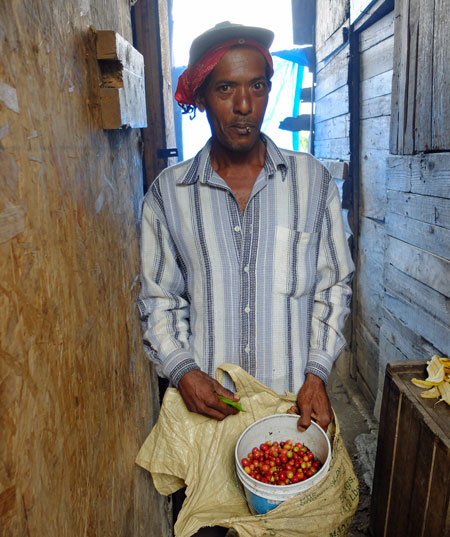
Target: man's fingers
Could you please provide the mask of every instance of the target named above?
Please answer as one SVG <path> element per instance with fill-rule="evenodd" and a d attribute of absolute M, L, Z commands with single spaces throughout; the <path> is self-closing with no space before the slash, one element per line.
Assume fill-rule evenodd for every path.
<path fill-rule="evenodd" d="M 239 396 L 236 394 L 225 388 L 219 383 L 216 381 L 214 381 L 214 387 L 217 394 L 237 402 L 238 401 L 240 400 Z"/>
<path fill-rule="evenodd" d="M 304 405 L 300 407 L 300 413 L 301 415 L 297 423 L 297 426 L 300 431 L 303 432 L 310 426 L 311 422 L 311 415 L 312 409 L 311 405 Z"/>

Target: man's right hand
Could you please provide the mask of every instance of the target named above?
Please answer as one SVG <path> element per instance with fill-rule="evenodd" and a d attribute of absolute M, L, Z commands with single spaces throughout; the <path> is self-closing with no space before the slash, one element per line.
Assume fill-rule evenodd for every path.
<path fill-rule="evenodd" d="M 240 412 L 235 408 L 222 402 L 217 396 L 220 395 L 235 401 L 239 401 L 239 396 L 226 389 L 218 382 L 205 373 L 200 370 L 194 370 L 185 374 L 178 383 L 178 389 L 189 411 L 204 415 L 217 420 L 222 420 L 229 415 Z"/>

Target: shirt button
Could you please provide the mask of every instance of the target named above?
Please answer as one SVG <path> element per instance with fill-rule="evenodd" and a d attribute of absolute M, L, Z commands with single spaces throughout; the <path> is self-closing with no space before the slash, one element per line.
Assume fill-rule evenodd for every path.
<path fill-rule="evenodd" d="M 244 311 L 247 313 L 250 313 L 251 310 L 249 306 L 246 306 Z"/>
<path fill-rule="evenodd" d="M 248 265 L 244 267 L 244 272 L 248 273 L 249 271 L 249 266 Z"/>
<path fill-rule="evenodd" d="M 241 231 L 241 227 L 239 226 L 235 226 L 234 228 L 235 232 L 239 232 Z"/>
<path fill-rule="evenodd" d="M 244 350 L 246 350 L 244 351 L 248 354 L 250 351 L 250 347 L 247 345 Z"/>

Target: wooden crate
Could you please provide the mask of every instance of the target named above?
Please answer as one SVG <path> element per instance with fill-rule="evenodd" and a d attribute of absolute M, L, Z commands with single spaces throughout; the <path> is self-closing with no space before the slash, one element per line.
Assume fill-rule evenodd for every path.
<path fill-rule="evenodd" d="M 450 537 L 450 408 L 444 401 L 435 406 L 437 399 L 423 399 L 419 395 L 422 390 L 409 381 L 414 378 L 426 379 L 426 361 L 401 361 L 388 364 L 386 372 L 382 404 L 371 508 L 371 529 L 374 537 Z"/>

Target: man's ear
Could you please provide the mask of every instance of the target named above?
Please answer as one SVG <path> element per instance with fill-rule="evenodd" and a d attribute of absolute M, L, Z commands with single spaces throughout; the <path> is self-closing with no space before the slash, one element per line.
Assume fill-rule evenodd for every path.
<path fill-rule="evenodd" d="M 206 107 L 205 106 L 205 100 L 203 96 L 198 94 L 195 97 L 195 105 L 197 109 L 201 112 L 204 112 Z"/>

